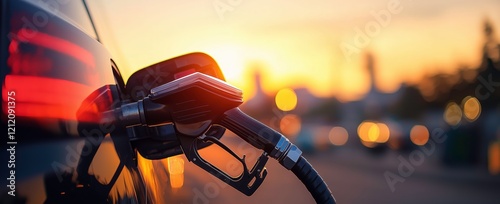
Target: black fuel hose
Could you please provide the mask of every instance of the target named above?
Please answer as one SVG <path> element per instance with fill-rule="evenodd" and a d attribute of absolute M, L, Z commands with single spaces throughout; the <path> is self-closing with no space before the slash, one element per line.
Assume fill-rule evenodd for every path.
<path fill-rule="evenodd" d="M 284 164 L 282 159 L 283 155 L 278 157 L 277 159 L 273 153 L 276 148 L 281 149 L 279 146 L 285 144 L 289 144 L 283 146 L 295 146 L 287 140 L 285 136 L 258 121 L 244 113 L 239 108 L 235 108 L 225 112 L 223 118 L 220 122 L 221 125 L 236 133 L 240 137 L 254 146 L 267 152 L 272 157 L 279 160 L 284 167 L 291 170 L 301 181 L 306 187 L 317 203 L 324 203 L 331 204 L 336 202 L 330 190 L 327 185 L 318 173 L 306 159 L 302 156 L 298 157 L 297 161 L 293 166 Z"/>
<path fill-rule="evenodd" d="M 302 156 L 301 156 L 294 167 L 290 170 L 297 176 L 306 187 L 313 197 L 317 203 L 333 204 L 336 203 L 335 199 L 332 194 L 327 185 L 318 173 L 306 159 Z"/>

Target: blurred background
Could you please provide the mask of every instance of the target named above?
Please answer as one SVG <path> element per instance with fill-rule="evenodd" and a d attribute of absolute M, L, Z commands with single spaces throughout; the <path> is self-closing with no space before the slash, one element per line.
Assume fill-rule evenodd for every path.
<path fill-rule="evenodd" d="M 245 103 L 241 107 L 247 113 L 284 134 L 304 151 L 305 155 L 326 181 L 340 203 L 500 203 L 500 61 L 500 2 L 495 0 L 456 1 L 406 0 L 306 1 L 214 0 L 189 2 L 181 1 L 105 1 L 87 0 L 103 43 L 109 47 L 125 78 L 141 68 L 160 61 L 190 52 L 204 52 L 212 56 L 219 64 L 228 82 L 244 90 Z M 287 172 L 274 161 L 270 161 L 267 166 L 269 173 L 261 187 L 251 198 L 243 195 L 187 161 L 184 155 L 157 161 L 139 159 L 140 167 L 154 197 L 160 202 L 183 203 L 314 203 L 307 191 L 291 172 Z M 261 153 L 228 131 L 222 141 L 240 155 L 247 155 L 247 162 L 250 166 Z M 202 151 L 202 156 L 222 169 L 228 169 L 226 162 L 232 158 L 220 148 L 212 146 Z"/>

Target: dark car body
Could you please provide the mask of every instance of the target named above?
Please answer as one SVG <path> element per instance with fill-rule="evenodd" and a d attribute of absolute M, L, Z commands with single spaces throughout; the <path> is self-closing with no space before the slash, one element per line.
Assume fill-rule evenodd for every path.
<path fill-rule="evenodd" d="M 60 0 L 29 0 L 25 1 L 11 0 L 3 0 L 0 5 L 1 13 L 0 58 L 1 70 L 0 81 L 2 85 L 2 123 L 4 139 L 3 154 L 5 159 L 1 169 L 2 175 L 2 188 L 1 203 L 145 203 L 149 201 L 137 164 L 135 153 L 124 130 L 116 128 L 112 125 L 100 123 L 93 114 L 97 111 L 117 106 L 123 96 L 124 85 L 122 77 L 111 56 L 100 42 L 84 1 Z"/>

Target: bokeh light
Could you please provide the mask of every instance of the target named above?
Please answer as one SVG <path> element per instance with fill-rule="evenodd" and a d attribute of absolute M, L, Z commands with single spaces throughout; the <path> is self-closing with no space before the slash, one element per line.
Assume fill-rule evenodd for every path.
<path fill-rule="evenodd" d="M 332 128 L 329 133 L 329 139 L 332 145 L 341 146 L 347 143 L 348 139 L 348 133 L 346 129 L 342 127 L 337 126 Z"/>
<path fill-rule="evenodd" d="M 377 123 L 377 126 L 379 130 L 379 136 L 377 138 L 376 142 L 380 143 L 384 143 L 388 141 L 390 136 L 390 130 L 388 126 L 386 124 L 382 123 Z"/>
<path fill-rule="evenodd" d="M 301 121 L 300 117 L 294 114 L 288 114 L 281 118 L 280 123 L 280 129 L 282 133 L 286 136 L 291 137 L 293 137 L 297 135 L 301 129 Z"/>
<path fill-rule="evenodd" d="M 410 132 L 410 138 L 413 143 L 420 146 L 424 145 L 428 142 L 429 138 L 429 132 L 427 128 L 425 126 L 421 125 L 414 125 Z"/>
<path fill-rule="evenodd" d="M 275 101 L 278 108 L 283 111 L 289 111 L 294 110 L 297 104 L 297 96 L 294 90 L 293 90 L 289 88 L 284 88 L 286 89 L 282 89 L 276 94 Z"/>
<path fill-rule="evenodd" d="M 358 134 L 361 140 L 365 142 L 380 143 L 384 143 L 388 141 L 390 136 L 390 130 L 388 126 L 386 124 L 382 123 L 376 123 L 367 121 L 363 121 L 358 127 Z"/>
<path fill-rule="evenodd" d="M 183 186 L 184 182 L 184 160 L 177 156 L 173 156 L 175 157 L 171 157 L 167 158 L 168 166 L 168 170 L 170 177 L 170 184 L 173 189 L 180 188 Z"/>
<path fill-rule="evenodd" d="M 362 141 L 369 142 L 371 141 L 369 137 L 369 133 L 370 129 L 375 123 L 367 121 L 363 121 L 358 127 L 357 132 L 359 137 Z"/>
<path fill-rule="evenodd" d="M 481 112 L 481 105 L 478 99 L 474 97 L 468 96 L 463 99 L 462 104 L 463 110 L 463 114 L 467 120 L 468 119 L 470 121 L 474 121 L 480 116 Z"/>
<path fill-rule="evenodd" d="M 462 116 L 462 111 L 459 106 L 459 105 L 454 102 L 451 102 L 447 104 L 443 117 L 447 124 L 454 126 L 460 123 Z"/>
<path fill-rule="evenodd" d="M 490 174 L 495 175 L 500 174 L 500 141 L 496 142 L 491 143 L 488 150 L 488 167 Z"/>
<path fill-rule="evenodd" d="M 380 130 L 378 126 L 379 125 L 373 124 L 372 124 L 368 130 L 368 138 L 370 142 L 374 142 L 377 141 L 380 134 Z"/>

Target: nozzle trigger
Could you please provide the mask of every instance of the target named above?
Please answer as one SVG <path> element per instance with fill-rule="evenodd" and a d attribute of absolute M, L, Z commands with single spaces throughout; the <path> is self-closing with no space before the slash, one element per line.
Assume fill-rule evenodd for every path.
<path fill-rule="evenodd" d="M 179 135 L 180 144 L 188 160 L 216 177 L 244 194 L 248 196 L 252 195 L 261 184 L 267 175 L 267 171 L 265 167 L 268 157 L 266 153 L 262 153 L 253 168 L 249 170 L 245 162 L 245 156 L 241 158 L 225 145 L 219 141 L 216 137 L 210 136 L 204 136 L 196 137 Z M 199 140 L 206 142 L 211 142 L 219 146 L 238 160 L 243 165 L 243 171 L 238 177 L 232 177 L 212 164 L 202 158 L 199 154 L 197 145 Z"/>

